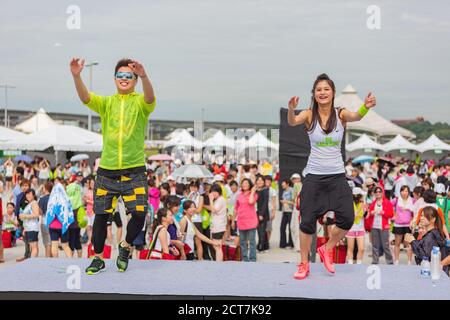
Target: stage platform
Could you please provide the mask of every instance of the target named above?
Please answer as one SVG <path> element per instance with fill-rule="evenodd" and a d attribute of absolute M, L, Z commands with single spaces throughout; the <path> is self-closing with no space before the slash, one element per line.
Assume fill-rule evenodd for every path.
<path fill-rule="evenodd" d="M 418 266 L 395 266 L 379 265 L 380 289 L 369 289 L 367 283 L 370 276 L 368 272 L 369 265 L 336 265 L 336 275 L 331 275 L 326 272 L 321 264 L 311 264 L 311 276 L 307 280 L 299 281 L 292 279 L 297 266 L 292 263 L 258 263 L 194 261 L 153 261 L 131 260 L 128 271 L 120 274 L 116 269 L 113 260 L 107 260 L 107 270 L 95 276 L 84 275 L 84 268 L 90 263 L 89 259 L 51 259 L 37 258 L 0 269 L 0 299 L 163 299 L 283 299 L 410 299 L 421 300 L 450 299 L 450 279 L 443 273 L 437 285 L 433 286 L 431 280 L 420 278 Z M 74 278 L 79 270 L 79 289 Z M 372 285 L 376 287 L 376 281 L 369 281 Z M 69 288 L 68 283 L 76 287 Z M 70 275 L 66 270 L 72 270 Z"/>

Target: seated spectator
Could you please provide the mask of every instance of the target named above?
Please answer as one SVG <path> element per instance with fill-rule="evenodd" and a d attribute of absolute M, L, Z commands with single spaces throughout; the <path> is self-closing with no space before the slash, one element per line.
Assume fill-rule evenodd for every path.
<path fill-rule="evenodd" d="M 423 209 L 420 221 L 421 238 L 419 241 L 410 233 L 405 236 L 405 240 L 411 245 L 413 253 L 415 254 L 416 263 L 419 265 L 425 256 L 431 262 L 431 253 L 434 246 L 439 247 L 441 252 L 441 260 L 446 260 L 448 254 L 446 246 L 445 235 L 443 229 L 443 225 L 438 213 L 437 209 L 431 206 L 428 206 Z M 448 274 L 448 265 L 444 267 L 444 271 Z"/>

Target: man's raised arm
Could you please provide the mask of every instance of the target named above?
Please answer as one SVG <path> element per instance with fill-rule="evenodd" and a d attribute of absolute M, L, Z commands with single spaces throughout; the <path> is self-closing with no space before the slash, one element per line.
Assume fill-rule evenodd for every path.
<path fill-rule="evenodd" d="M 86 104 L 90 101 L 90 98 L 89 93 L 81 78 L 81 71 L 83 70 L 85 61 L 86 60 L 82 59 L 81 62 L 79 58 L 73 58 L 70 63 L 70 69 L 73 76 L 74 81 L 78 96 L 83 103 Z"/>

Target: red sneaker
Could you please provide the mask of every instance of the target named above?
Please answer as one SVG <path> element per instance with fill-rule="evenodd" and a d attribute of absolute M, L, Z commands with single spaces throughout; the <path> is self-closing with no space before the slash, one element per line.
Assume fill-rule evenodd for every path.
<path fill-rule="evenodd" d="M 328 272 L 333 273 L 334 275 L 335 271 L 333 260 L 333 250 L 326 251 L 326 245 L 327 244 L 323 245 L 317 249 L 317 252 L 320 256 L 321 260 L 322 260 L 324 265 Z"/>
<path fill-rule="evenodd" d="M 298 269 L 296 273 L 294 274 L 294 278 L 298 280 L 302 280 L 306 278 L 309 274 L 310 270 L 309 265 L 309 263 L 301 263 L 298 265 Z"/>

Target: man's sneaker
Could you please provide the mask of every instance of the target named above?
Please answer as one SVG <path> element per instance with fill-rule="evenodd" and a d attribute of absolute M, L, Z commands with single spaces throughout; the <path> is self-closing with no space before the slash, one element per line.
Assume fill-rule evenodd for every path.
<path fill-rule="evenodd" d="M 306 278 L 309 274 L 310 272 L 309 263 L 301 263 L 298 265 L 298 269 L 297 271 L 294 275 L 294 278 L 298 280 L 302 280 Z"/>
<path fill-rule="evenodd" d="M 327 244 L 323 245 L 317 249 L 317 252 L 320 256 L 324 265 L 328 272 L 333 273 L 335 273 L 335 270 L 333 262 L 333 250 L 326 251 L 326 245 Z"/>
<path fill-rule="evenodd" d="M 86 274 L 89 275 L 94 275 L 99 273 L 105 269 L 105 263 L 101 258 L 96 256 L 97 257 L 94 257 L 89 267 L 86 268 Z"/>
<path fill-rule="evenodd" d="M 118 255 L 116 261 L 116 266 L 119 272 L 125 272 L 128 266 L 128 261 L 130 258 L 130 249 L 122 246 L 122 241 L 118 246 Z"/>

